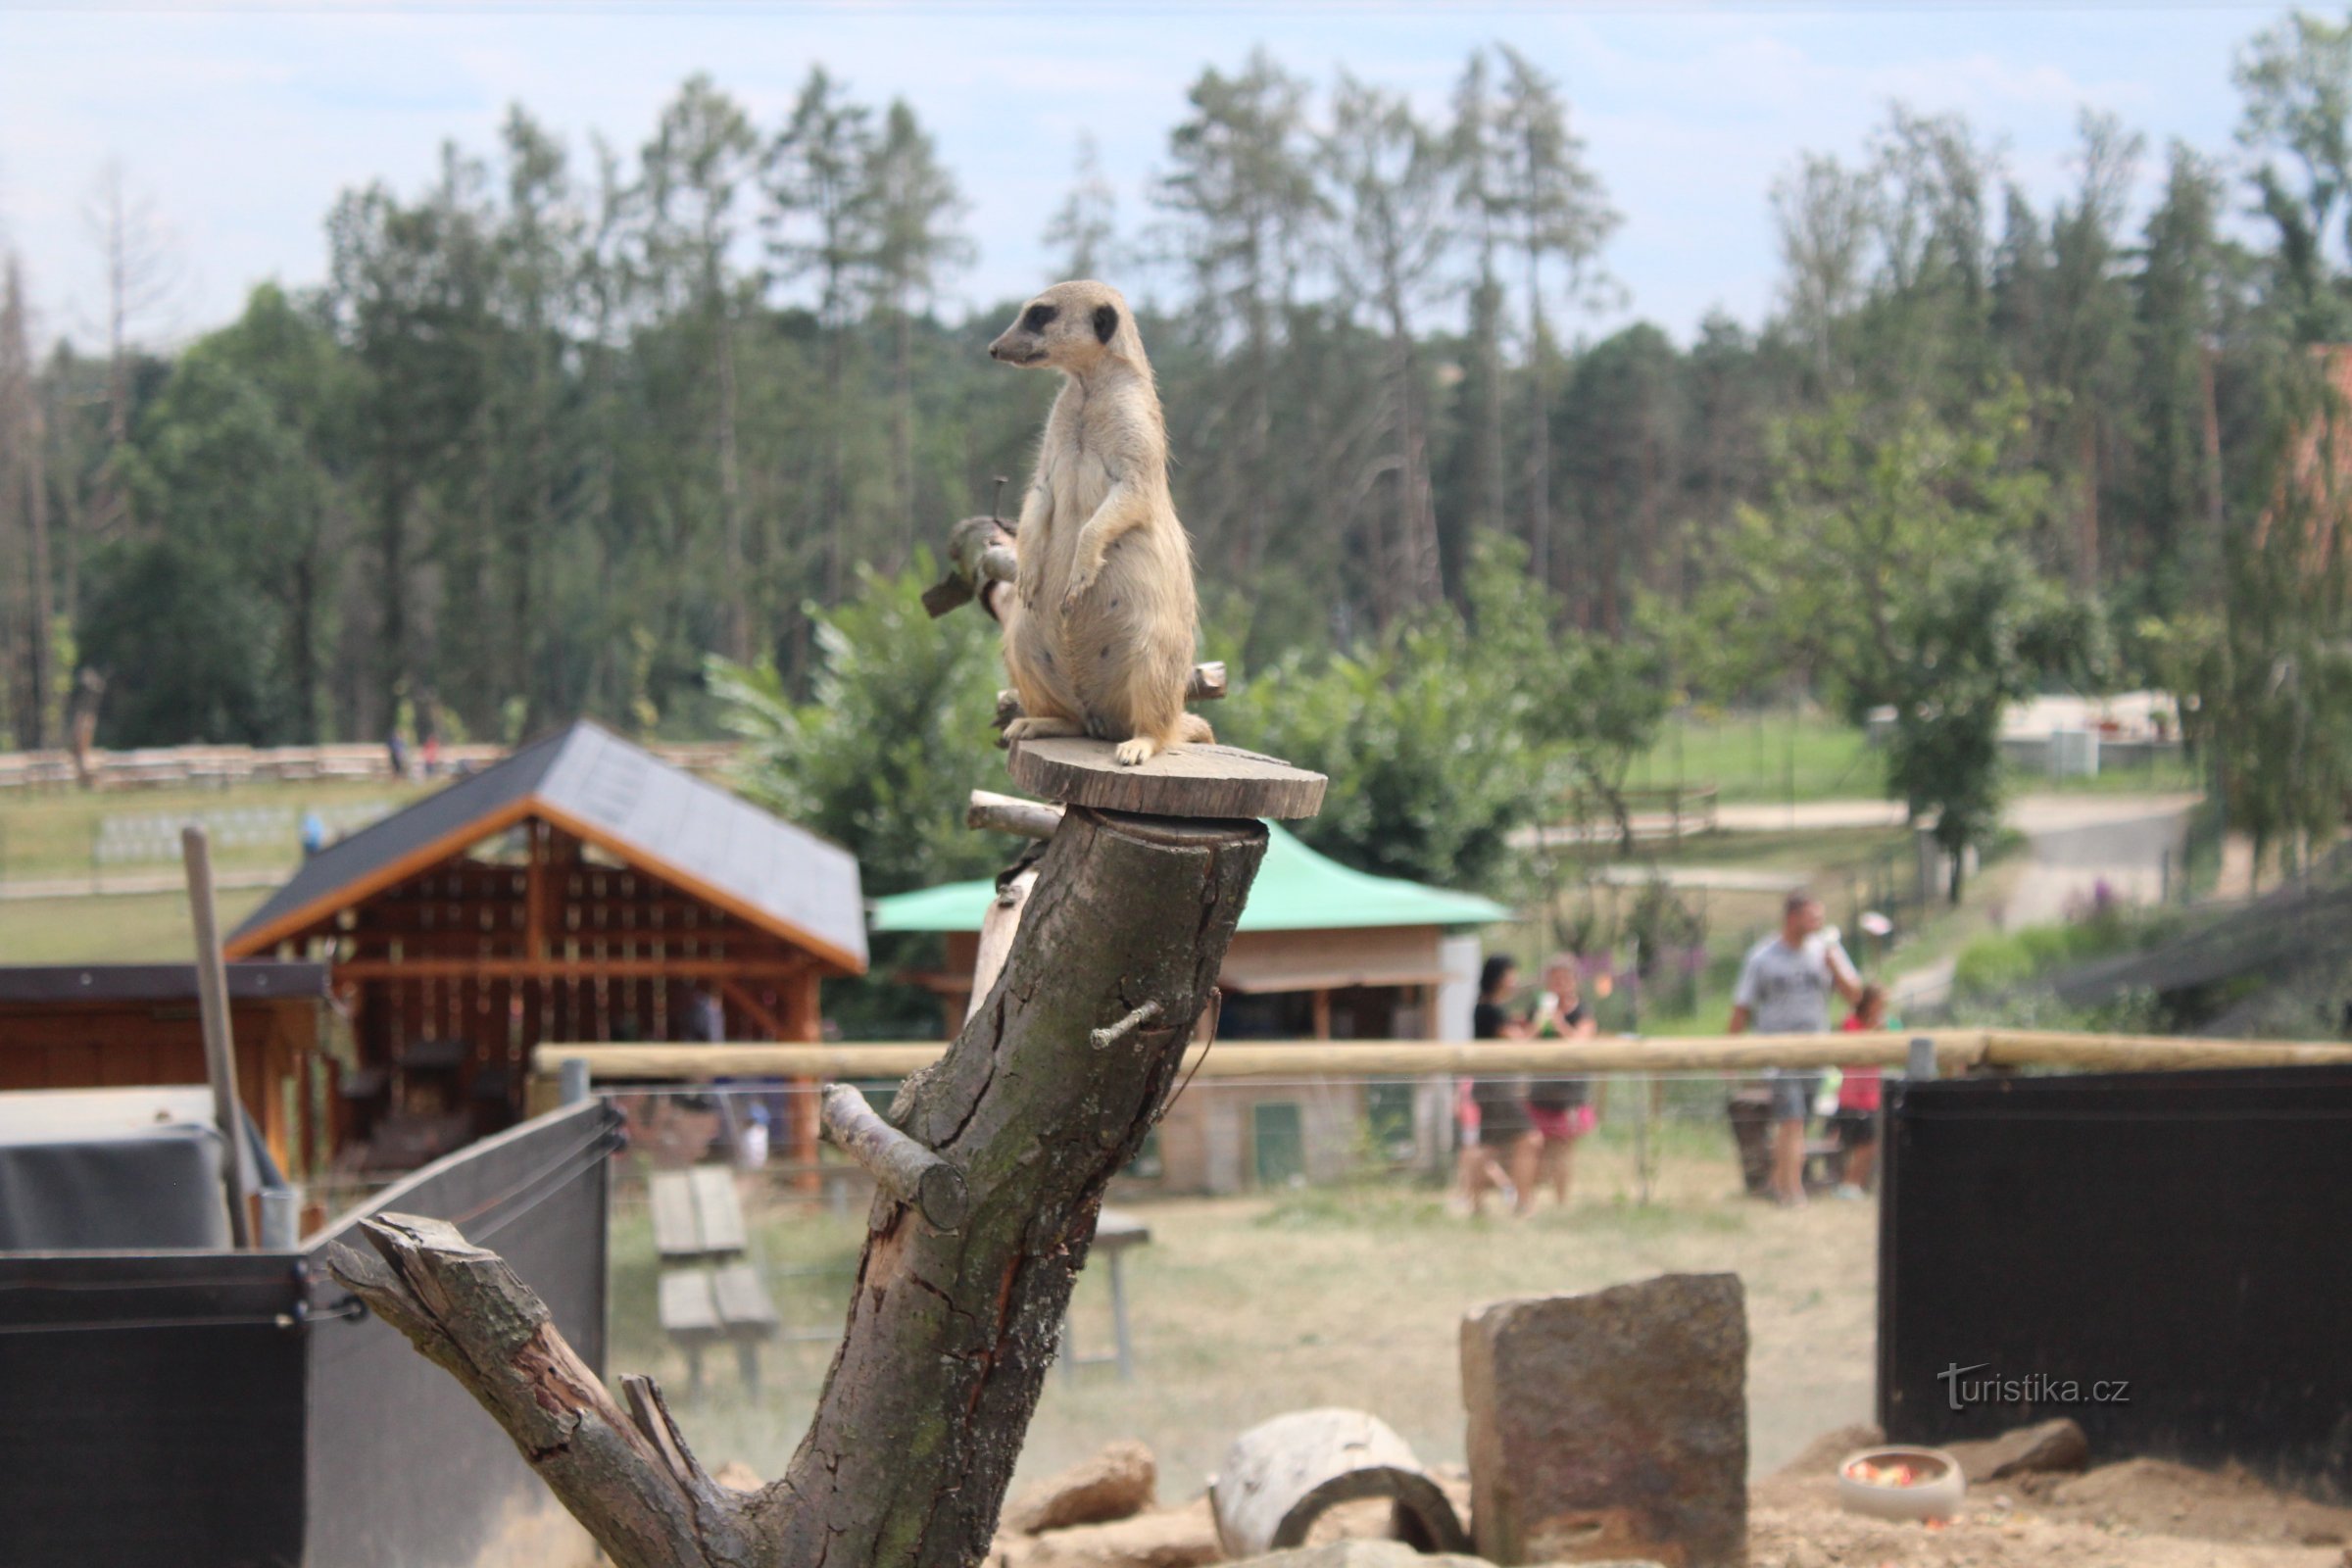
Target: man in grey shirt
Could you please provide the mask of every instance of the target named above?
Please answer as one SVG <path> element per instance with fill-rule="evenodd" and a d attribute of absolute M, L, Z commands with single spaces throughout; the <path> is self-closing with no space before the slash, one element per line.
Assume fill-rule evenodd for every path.
<path fill-rule="evenodd" d="M 1829 1033 L 1829 999 L 1833 991 L 1852 1003 L 1860 994 L 1860 979 L 1834 932 L 1826 932 L 1823 906 L 1808 890 L 1798 889 L 1788 894 L 1781 931 L 1757 943 L 1748 953 L 1734 992 L 1729 1033 L 1816 1034 Z M 1820 1079 L 1818 1073 L 1766 1069 L 1774 1094 L 1771 1191 L 1785 1207 L 1802 1204 L 1805 1120 Z"/>

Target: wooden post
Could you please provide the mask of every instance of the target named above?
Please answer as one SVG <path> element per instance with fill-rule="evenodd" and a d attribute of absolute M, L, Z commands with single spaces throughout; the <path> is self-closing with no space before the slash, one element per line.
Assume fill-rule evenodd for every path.
<path fill-rule="evenodd" d="M 182 830 L 183 855 L 194 932 L 201 1027 L 217 1121 L 227 1147 L 224 1175 L 234 1247 L 241 1250 L 254 1246 L 254 1217 L 251 1206 L 256 1181 L 238 1095 L 224 963 L 219 940 L 208 836 L 202 825 L 190 824 Z"/>

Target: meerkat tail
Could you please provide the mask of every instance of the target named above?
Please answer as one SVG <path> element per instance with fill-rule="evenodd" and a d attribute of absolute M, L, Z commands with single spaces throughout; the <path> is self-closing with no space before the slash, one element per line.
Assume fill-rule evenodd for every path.
<path fill-rule="evenodd" d="M 1176 739 L 1182 743 L 1210 744 L 1214 742 L 1214 732 L 1207 720 L 1197 713 L 1185 712 L 1179 721 Z"/>

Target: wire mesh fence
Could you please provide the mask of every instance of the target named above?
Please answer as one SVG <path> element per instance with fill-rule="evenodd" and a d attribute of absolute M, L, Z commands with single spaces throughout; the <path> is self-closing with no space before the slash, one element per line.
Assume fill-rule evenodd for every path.
<path fill-rule="evenodd" d="M 1732 1269 L 1748 1278 L 1760 1345 L 1756 1389 L 1760 1461 L 1776 1462 L 1819 1430 L 1869 1414 L 1873 1205 L 1827 1201 L 1790 1215 L 1748 1197 L 1745 1106 L 1761 1110 L 1756 1083 L 1701 1072 L 1599 1075 L 1589 1080 L 1592 1121 L 1542 1169 L 1522 1215 L 1516 1193 L 1489 1184 L 1475 1215 L 1466 1182 L 1460 1084 L 1450 1075 L 1322 1075 L 1192 1082 L 1112 1187 L 1024 1458 L 1025 1474 L 1058 1468 L 1117 1437 L 1140 1437 L 1159 1453 L 1170 1498 L 1199 1484 L 1230 1439 L 1250 1422 L 1290 1409 L 1336 1403 L 1374 1409 L 1436 1463 L 1462 1457 L 1455 1338 L 1463 1310 L 1493 1297 L 1590 1289 L 1677 1269 Z M 697 1451 L 777 1474 L 815 1403 L 846 1318 L 874 1192 L 865 1172 L 816 1138 L 813 1091 L 782 1082 L 602 1089 L 628 1120 L 612 1209 L 612 1370 L 650 1370 L 676 1391 Z M 1811 1171 L 1826 1193 L 1838 1172 L 1826 1138 Z M 892 1083 L 863 1086 L 885 1107 Z"/>

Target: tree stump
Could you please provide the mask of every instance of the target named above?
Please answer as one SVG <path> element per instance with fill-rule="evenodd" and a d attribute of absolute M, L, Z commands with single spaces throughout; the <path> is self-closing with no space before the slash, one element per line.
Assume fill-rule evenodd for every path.
<path fill-rule="evenodd" d="M 887 1120 L 962 1175 L 967 1202 L 951 1232 L 886 1191 L 877 1191 L 847 1327 L 810 1427 L 784 1477 L 749 1494 L 716 1486 L 694 1459 L 650 1379 L 624 1380 L 625 1412 L 555 1332 L 544 1305 L 496 1254 L 468 1246 L 453 1227 L 387 1215 L 364 1228 L 381 1260 L 342 1249 L 331 1264 L 338 1279 L 469 1390 L 621 1568 L 967 1568 L 985 1554 L 1109 1179 L 1130 1161 L 1163 1109 L 1266 847 L 1258 821 L 1128 816 L 1077 804 L 1068 808 L 1038 865 L 1038 881 L 1001 975 L 978 1001 L 947 1056 L 906 1082 Z"/>

